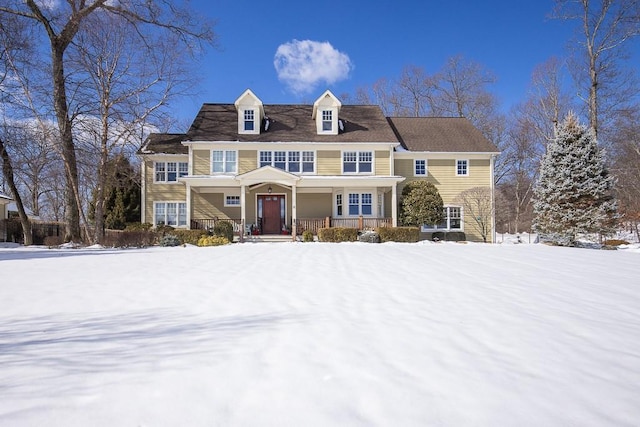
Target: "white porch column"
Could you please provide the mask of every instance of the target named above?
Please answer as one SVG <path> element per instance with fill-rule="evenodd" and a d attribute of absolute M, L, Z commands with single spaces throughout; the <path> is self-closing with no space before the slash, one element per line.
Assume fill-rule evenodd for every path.
<path fill-rule="evenodd" d="M 242 184 L 241 185 L 240 197 L 241 217 L 241 224 L 244 226 L 246 223 L 246 185 Z M 244 230 L 241 230 L 241 233 L 244 233 Z"/>
<path fill-rule="evenodd" d="M 291 232 L 294 239 L 296 237 L 297 227 L 297 187 L 294 183 L 291 188 L 292 200 L 292 228 Z"/>
<path fill-rule="evenodd" d="M 186 210 L 187 218 L 186 216 L 187 228 L 191 230 L 191 205 L 192 207 L 191 198 L 192 200 L 191 188 L 190 184 L 186 183 Z"/>
<path fill-rule="evenodd" d="M 392 218 L 392 226 L 397 228 L 398 224 L 398 219 L 397 192 L 397 184 L 393 184 L 395 185 L 392 185 L 391 208 Z"/>

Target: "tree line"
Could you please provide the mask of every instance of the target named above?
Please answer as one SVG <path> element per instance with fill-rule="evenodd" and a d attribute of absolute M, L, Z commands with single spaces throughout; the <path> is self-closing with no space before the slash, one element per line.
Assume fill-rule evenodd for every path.
<path fill-rule="evenodd" d="M 196 85 L 190 65 L 202 52 L 204 47 L 216 43 L 212 25 L 199 14 L 176 2 L 135 0 L 126 2 L 71 0 L 53 3 L 30 0 L 9 0 L 0 5 L 0 97 L 2 104 L 0 128 L 0 150 L 3 174 L 3 187 L 8 187 L 17 205 L 27 244 L 30 240 L 27 206 L 34 214 L 65 220 L 67 227 L 66 240 L 100 242 L 103 237 L 106 204 L 110 199 L 108 188 L 110 176 L 109 165 L 118 164 L 114 159 L 124 156 L 129 159 L 150 131 L 166 131 L 172 123 L 167 106 L 171 99 L 188 94 Z M 93 221 L 87 217 L 91 205 Z"/>
<path fill-rule="evenodd" d="M 559 124 L 571 116 L 573 122 L 580 119 L 593 131 L 593 137 L 606 155 L 603 160 L 615 179 L 611 193 L 616 197 L 620 219 L 640 237 L 638 227 L 640 220 L 640 84 L 637 65 L 632 49 L 640 32 L 640 2 L 605 0 L 556 0 L 550 16 L 572 26 L 576 32 L 571 40 L 558 42 L 567 44 L 566 57 L 551 57 L 532 71 L 528 96 L 505 113 L 491 89 L 497 77 L 480 63 L 458 56 L 450 57 L 440 70 L 429 73 L 422 67 L 411 65 L 405 67 L 396 79 L 381 78 L 371 85 L 359 88 L 354 94 L 344 94 L 342 98 L 356 103 L 379 104 L 387 116 L 445 116 L 466 117 L 502 152 L 496 161 L 495 182 L 497 190 L 495 211 L 498 231 L 515 233 L 531 230 L 534 217 L 534 191 L 541 169 L 541 163 L 550 142 L 557 140 Z"/>
<path fill-rule="evenodd" d="M 217 43 L 212 24 L 178 2 L 134 0 L 126 2 L 70 0 L 53 5 L 32 0 L 6 0 L 0 7 L 0 167 L 3 171 L 0 190 L 14 196 L 26 234 L 29 224 L 26 212 L 67 223 L 67 240 L 101 242 L 105 222 L 122 224 L 123 218 L 111 211 L 131 202 L 131 190 L 121 185 L 134 186 L 139 173 L 129 160 L 150 131 L 168 132 L 175 124 L 168 107 L 171 100 L 189 94 L 197 83 L 191 66 L 205 48 Z M 415 64 L 406 66 L 399 77 L 383 78 L 350 94 L 340 95 L 345 103 L 378 104 L 387 116 L 446 116 L 467 117 L 501 152 L 495 167 L 497 230 L 514 233 L 530 230 L 534 217 L 534 189 L 548 145 L 556 140 L 558 127 L 572 113 L 587 125 L 606 154 L 605 161 L 613 177 L 613 189 L 621 218 L 637 232 L 640 215 L 640 89 L 631 49 L 640 31 L 640 3 L 636 1 L 592 0 L 556 0 L 551 15 L 576 29 L 575 36 L 567 42 L 566 57 L 551 58 L 532 71 L 530 90 L 526 98 L 505 113 L 491 88 L 498 78 L 481 64 L 458 55 L 450 57 L 439 71 L 428 72 Z"/>

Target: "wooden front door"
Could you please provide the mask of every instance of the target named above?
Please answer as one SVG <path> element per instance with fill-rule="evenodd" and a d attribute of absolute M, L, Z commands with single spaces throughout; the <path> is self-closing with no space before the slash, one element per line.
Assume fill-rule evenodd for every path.
<path fill-rule="evenodd" d="M 284 224 L 285 210 L 285 195 L 258 195 L 258 215 L 262 220 L 262 234 L 280 234 Z"/>

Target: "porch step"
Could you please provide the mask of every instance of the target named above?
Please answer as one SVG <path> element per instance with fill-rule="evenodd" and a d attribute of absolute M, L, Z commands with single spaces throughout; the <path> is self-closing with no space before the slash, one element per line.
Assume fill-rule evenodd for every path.
<path fill-rule="evenodd" d="M 293 241 L 292 236 L 290 235 L 250 235 L 248 236 L 244 236 L 244 242 L 247 243 L 272 242 L 289 242 Z"/>

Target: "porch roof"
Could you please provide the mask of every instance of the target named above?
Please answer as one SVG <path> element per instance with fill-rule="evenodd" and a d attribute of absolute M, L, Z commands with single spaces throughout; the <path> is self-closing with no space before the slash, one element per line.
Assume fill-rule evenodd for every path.
<path fill-rule="evenodd" d="M 195 188 L 214 187 L 239 187 L 243 185 L 249 186 L 258 184 L 269 183 L 283 185 L 289 187 L 295 185 L 299 188 L 353 187 L 389 187 L 405 180 L 405 177 L 399 176 L 342 176 L 294 175 L 278 169 L 269 167 L 269 168 L 281 173 L 275 174 L 271 169 L 262 174 L 254 173 L 264 168 L 241 175 L 235 176 L 230 175 L 208 176 L 188 176 L 180 178 L 180 181 L 184 182 Z"/>

